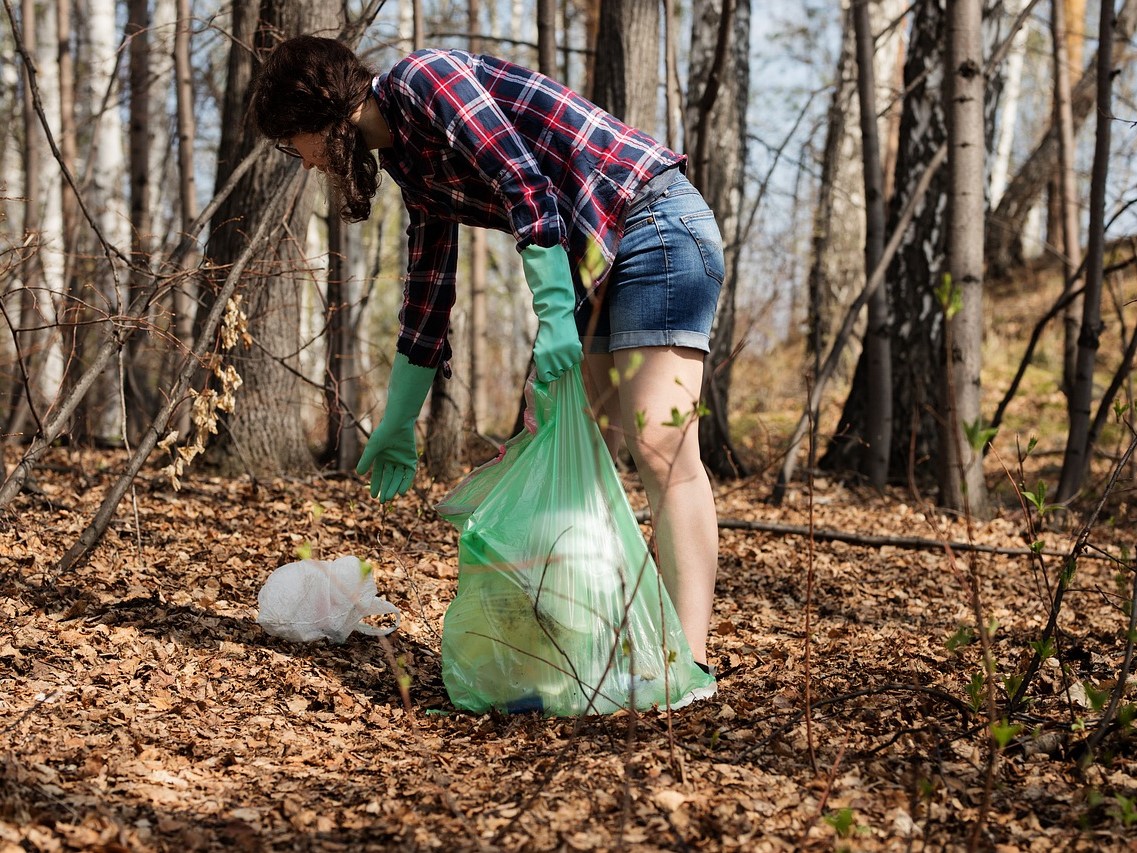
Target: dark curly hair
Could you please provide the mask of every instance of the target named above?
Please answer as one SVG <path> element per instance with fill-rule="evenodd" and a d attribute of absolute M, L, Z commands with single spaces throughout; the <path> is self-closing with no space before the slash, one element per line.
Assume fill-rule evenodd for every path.
<path fill-rule="evenodd" d="M 379 168 L 361 133 L 349 119 L 371 94 L 373 73 L 348 47 L 333 39 L 302 35 L 280 43 L 267 56 L 253 85 L 250 110 L 254 123 L 262 135 L 276 141 L 287 140 L 301 133 L 325 133 L 328 177 L 341 193 L 343 204 L 339 212 L 344 221 L 356 222 L 368 219 L 379 182 Z"/>

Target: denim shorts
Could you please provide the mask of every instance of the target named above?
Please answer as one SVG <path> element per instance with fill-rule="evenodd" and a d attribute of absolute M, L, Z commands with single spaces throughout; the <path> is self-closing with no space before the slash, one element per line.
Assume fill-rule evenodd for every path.
<path fill-rule="evenodd" d="M 722 241 L 714 216 L 698 190 L 676 169 L 670 172 L 662 190 L 632 202 L 629 207 L 615 261 L 603 285 L 577 309 L 577 326 L 589 352 L 604 353 L 622 349 L 652 346 L 692 348 L 707 352 L 724 272 Z"/>

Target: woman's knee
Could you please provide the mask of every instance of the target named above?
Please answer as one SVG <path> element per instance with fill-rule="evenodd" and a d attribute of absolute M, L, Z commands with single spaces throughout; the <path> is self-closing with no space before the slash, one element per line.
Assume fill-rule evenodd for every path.
<path fill-rule="evenodd" d="M 693 421 L 682 424 L 645 425 L 636 429 L 634 435 L 628 437 L 628 445 L 642 478 L 658 484 L 688 480 L 703 473 L 698 446 L 697 422 Z"/>

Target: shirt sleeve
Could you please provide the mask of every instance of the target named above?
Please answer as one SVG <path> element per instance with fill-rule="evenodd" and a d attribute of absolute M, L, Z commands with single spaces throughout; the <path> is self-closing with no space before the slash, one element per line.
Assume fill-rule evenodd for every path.
<path fill-rule="evenodd" d="M 410 223 L 407 229 L 408 241 L 408 266 L 403 302 L 399 315 L 400 329 L 396 348 L 414 365 L 428 367 L 446 366 L 452 355 L 448 337 L 450 314 L 456 298 L 456 272 L 458 225 L 430 217 L 418 207 L 408 207 Z"/>
<path fill-rule="evenodd" d="M 532 243 L 546 247 L 565 243 L 566 227 L 558 209 L 556 195 L 550 178 L 542 173 L 532 150 L 470 67 L 458 57 L 446 51 L 429 50 L 414 54 L 391 70 L 393 91 L 406 100 L 414 113 L 425 118 L 435 130 L 444 136 L 450 146 L 472 164 L 503 201 L 520 250 Z"/>

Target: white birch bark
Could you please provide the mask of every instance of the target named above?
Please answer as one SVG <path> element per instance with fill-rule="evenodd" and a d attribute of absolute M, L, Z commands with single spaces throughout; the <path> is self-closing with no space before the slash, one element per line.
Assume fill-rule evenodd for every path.
<path fill-rule="evenodd" d="M 0 26 L 0 119 L 3 123 L 0 127 L 0 252 L 10 247 L 23 231 L 23 216 L 21 199 L 23 182 L 19 144 L 15 131 L 21 121 L 20 106 L 17 95 L 19 88 L 19 75 L 14 42 L 10 29 Z"/>
<path fill-rule="evenodd" d="M 36 295 L 37 312 L 46 332 L 41 340 L 42 358 L 36 375 L 32 377 L 40 404 L 53 402 L 58 395 L 64 372 L 64 359 L 60 329 L 56 326 L 58 308 L 65 296 L 65 267 L 63 250 L 62 191 L 62 177 L 59 164 L 54 158 L 47 143 L 43 140 L 44 157 L 40 177 L 40 197 L 42 201 L 40 254 L 46 292 Z M 60 109 L 56 9 L 53 2 L 45 2 L 37 8 L 37 47 L 36 51 L 37 79 L 43 109 L 53 136 L 58 139 L 60 123 Z"/>
<path fill-rule="evenodd" d="M 985 202 L 984 86 L 982 34 L 982 9 L 979 0 L 956 0 L 948 4 L 948 54 L 945 72 L 948 112 L 950 189 L 947 266 L 962 300 L 958 312 L 949 321 L 948 377 L 951 383 L 946 429 L 949 435 L 942 448 L 945 458 L 941 478 L 940 504 L 983 518 L 988 514 L 988 497 L 983 472 L 983 447 L 971 446 L 966 429 L 979 421 L 981 413 L 981 345 L 984 320 L 983 297 L 984 222 Z"/>
<path fill-rule="evenodd" d="M 997 123 L 996 142 L 993 153 L 989 182 L 990 208 L 996 208 L 1007 186 L 1014 143 L 1022 89 L 1022 80 L 1028 34 L 1033 23 L 1029 18 L 1013 36 L 1005 62 L 1005 70 Z M 1005 0 L 1006 17 L 1013 21 L 1025 5 L 1024 0 Z"/>
<path fill-rule="evenodd" d="M 13 250 L 18 244 L 23 233 L 23 172 L 21 168 L 22 156 L 14 131 L 22 122 L 21 107 L 17 98 L 19 82 L 14 41 L 8 28 L 0 27 L 0 123 L 0 190 L 0 278 L 4 282 L 0 287 L 0 300 L 11 317 L 17 314 L 20 300 L 17 292 L 20 276 L 6 274 L 7 270 L 14 268 L 16 256 Z M 13 365 L 16 355 L 13 337 L 7 323 L 0 325 L 0 365 Z M 0 407 L 10 409 L 13 386 L 5 381 L 0 381 Z M 0 417 L 0 425 L 7 419 L 5 415 Z"/>
<path fill-rule="evenodd" d="M 121 92 L 116 71 L 119 61 L 117 53 L 121 35 L 115 20 L 115 0 L 88 0 L 88 40 L 90 47 L 90 61 L 85 106 L 98 112 L 92 118 L 94 129 L 91 156 L 92 163 L 90 196 L 94 216 L 106 240 L 125 254 L 129 254 L 131 240 L 128 204 L 123 194 L 126 182 L 125 130 L 120 109 Z M 98 382 L 91 408 L 92 433 L 107 440 L 123 434 L 121 390 L 115 365 Z M 100 273 L 95 283 L 101 301 L 111 312 L 126 305 L 126 271 L 120 266 L 114 270 L 100 264 Z M 107 109 L 102 109 L 103 100 L 108 92 Z"/>

